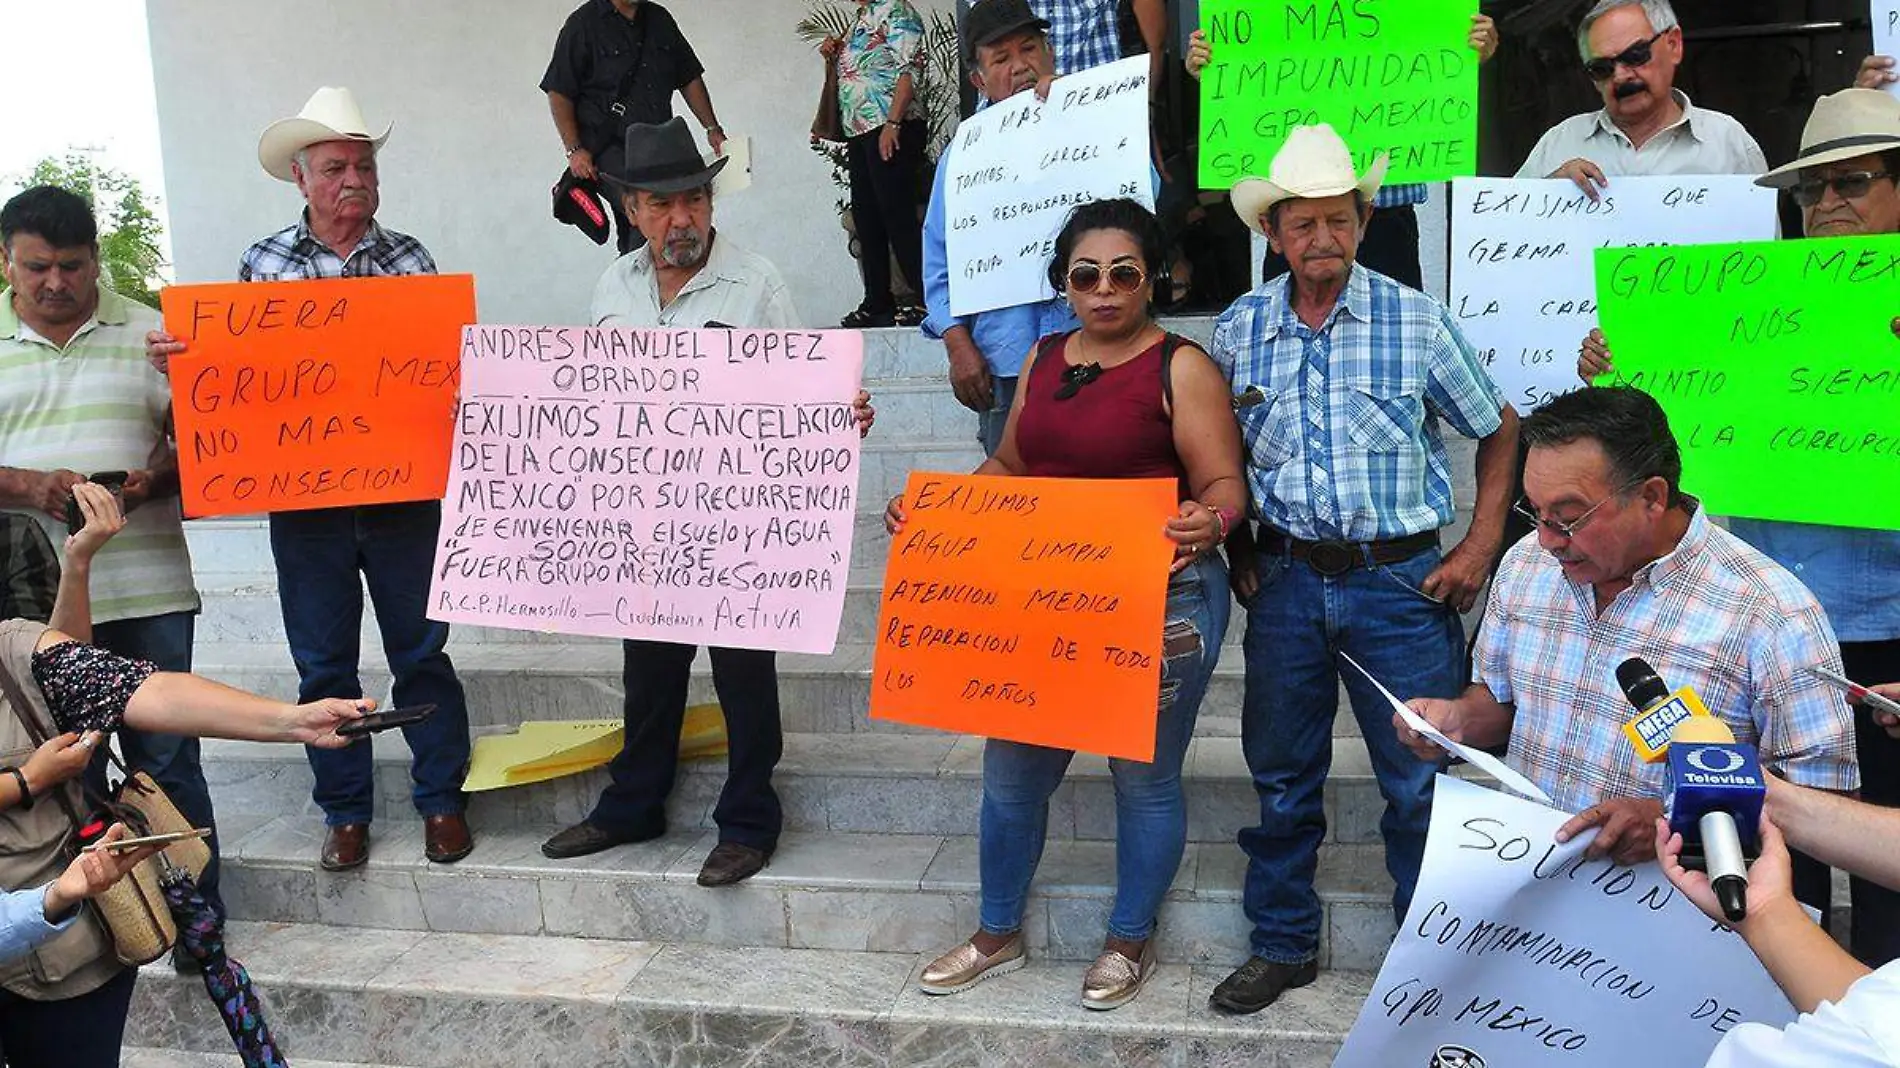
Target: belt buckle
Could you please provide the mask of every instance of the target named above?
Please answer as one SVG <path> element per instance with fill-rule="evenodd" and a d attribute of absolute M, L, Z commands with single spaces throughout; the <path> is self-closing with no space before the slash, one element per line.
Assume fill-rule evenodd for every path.
<path fill-rule="evenodd" d="M 617 101 L 610 105 L 609 111 L 617 117 L 624 117 L 626 113 L 626 107 L 623 102 Z"/>
<path fill-rule="evenodd" d="M 1307 553 L 1307 562 L 1314 571 L 1325 577 L 1337 577 L 1350 571 L 1358 562 L 1356 546 L 1347 542 L 1327 540 L 1314 542 Z"/>

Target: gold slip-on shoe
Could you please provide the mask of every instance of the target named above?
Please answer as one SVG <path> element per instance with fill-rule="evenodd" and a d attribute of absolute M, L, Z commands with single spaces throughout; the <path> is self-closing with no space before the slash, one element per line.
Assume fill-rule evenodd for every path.
<path fill-rule="evenodd" d="M 988 956 L 983 955 L 972 942 L 966 942 L 935 960 L 923 970 L 918 981 L 919 990 L 925 994 L 940 995 L 960 992 L 991 976 L 1006 974 L 1022 967 L 1025 962 L 1023 935 L 1019 931 L 997 952 Z"/>
<path fill-rule="evenodd" d="M 1152 935 L 1144 944 L 1139 963 L 1117 951 L 1105 950 L 1086 973 L 1080 1002 L 1086 1008 L 1096 1010 L 1114 1009 L 1134 999 L 1157 969 L 1155 939 Z"/>

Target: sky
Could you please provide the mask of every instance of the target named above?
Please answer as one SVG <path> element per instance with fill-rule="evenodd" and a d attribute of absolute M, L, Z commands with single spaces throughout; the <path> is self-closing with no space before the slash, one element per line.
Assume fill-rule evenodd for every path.
<path fill-rule="evenodd" d="M 62 0 L 52 4 L 27 0 L 0 0 L 0 38 L 6 41 L 7 82 L 17 90 L 0 109 L 0 201 L 18 191 L 22 179 L 41 158 L 84 149 L 98 165 L 115 168 L 136 177 L 166 221 L 160 141 L 146 24 L 145 0 Z"/>

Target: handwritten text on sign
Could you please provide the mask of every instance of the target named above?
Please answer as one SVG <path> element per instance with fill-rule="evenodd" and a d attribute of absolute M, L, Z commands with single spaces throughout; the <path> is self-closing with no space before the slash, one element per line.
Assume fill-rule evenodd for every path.
<path fill-rule="evenodd" d="M 1046 271 L 1056 235 L 1075 206 L 1099 199 L 1125 197 L 1152 207 L 1148 110 L 1148 58 L 1140 55 L 1055 80 L 1046 103 L 1027 90 L 987 108 L 961 123 L 947 157 L 945 243 L 953 314 L 964 315 L 1044 300 L 1053 296 Z"/>
<path fill-rule="evenodd" d="M 190 517 L 438 499 L 446 482 L 461 329 L 476 316 L 471 276 L 427 276 L 173 286 L 161 291 L 166 330 L 189 346 L 169 361 L 184 510 Z"/>
<path fill-rule="evenodd" d="M 1449 1047 L 1470 1051 L 1491 1065 L 1625 1068 L 1632 1065 L 1701 1065 L 1728 1029 L 1747 1020 L 1782 1027 L 1794 1019 L 1793 1009 L 1738 936 L 1716 927 L 1669 885 L 1654 862 L 1631 868 L 1583 857 L 1589 835 L 1558 846 L 1553 834 L 1569 818 L 1563 813 L 1448 776 L 1439 776 L 1420 881 L 1408 914 L 1333 1068 L 1368 1068 L 1436 1064 L 1433 1053 Z"/>
<path fill-rule="evenodd" d="M 904 497 L 908 520 L 890 547 L 873 669 L 871 717 L 1146 762 L 1153 754 L 1170 544 L 1161 531 L 1176 507 L 1176 485 L 1168 480 L 1068 480 L 912 473 Z"/>
<path fill-rule="evenodd" d="M 1900 496 L 1882 491 L 1900 477 L 1900 425 L 1893 417 L 1900 394 L 1900 346 L 1889 326 L 1900 301 L 1900 236 L 1805 238 L 1762 243 L 1650 249 L 1602 249 L 1596 255 L 1600 315 L 1619 381 L 1641 387 L 1659 400 L 1683 449 L 1684 489 L 1699 496 L 1711 514 L 1900 530 Z"/>
<path fill-rule="evenodd" d="M 1575 372 L 1578 345 L 1597 323 L 1595 248 L 1770 240 L 1775 236 L 1775 193 L 1744 176 L 1713 176 L 1618 177 L 1596 202 L 1567 180 L 1460 179 L 1452 185 L 1450 295 L 1458 325 L 1477 350 L 1506 399 L 1524 413 L 1581 384 Z"/>
<path fill-rule="evenodd" d="M 1329 123 L 1352 149 L 1356 169 L 1361 175 L 1380 153 L 1391 153 L 1390 183 L 1435 182 L 1476 173 L 1478 56 L 1466 43 L 1478 0 L 1202 0 L 1202 21 L 1212 53 L 1201 79 L 1200 186 L 1226 190 L 1242 177 L 1267 175 L 1270 161 L 1294 126 Z"/>
<path fill-rule="evenodd" d="M 1900 55 L 1900 3 L 1895 0 L 1871 0 L 1870 9 L 1873 45 L 1872 54 L 1890 56 Z M 1885 87 L 1890 94 L 1900 95 L 1900 82 Z"/>
<path fill-rule="evenodd" d="M 431 619 L 502 627 L 758 649 L 829 653 L 835 645 L 849 564 L 859 460 L 858 435 L 850 404 L 862 369 L 862 340 L 856 332 L 669 331 L 477 326 L 466 331 L 463 348 L 464 390 L 430 598 Z"/>

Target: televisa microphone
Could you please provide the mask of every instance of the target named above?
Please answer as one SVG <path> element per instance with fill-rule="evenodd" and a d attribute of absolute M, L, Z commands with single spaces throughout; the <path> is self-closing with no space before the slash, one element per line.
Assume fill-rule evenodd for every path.
<path fill-rule="evenodd" d="M 1692 716 L 1682 721 L 1673 732 L 1668 751 L 1668 780 L 1665 810 L 1671 830 L 1683 836 L 1683 867 L 1705 870 L 1725 916 L 1732 923 L 1746 918 L 1747 861 L 1759 855 L 1759 825 L 1766 789 L 1755 748 L 1738 744 L 1726 723 L 1713 716 Z"/>
<path fill-rule="evenodd" d="M 1672 693 L 1650 664 L 1641 657 L 1630 657 L 1616 668 L 1617 680 L 1626 697 L 1640 714 L 1625 724 L 1623 730 L 1640 757 L 1647 763 L 1657 763 L 1665 759 L 1673 731 L 1678 724 L 1692 716 L 1709 717 L 1708 709 L 1692 689 L 1685 687 Z"/>

